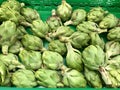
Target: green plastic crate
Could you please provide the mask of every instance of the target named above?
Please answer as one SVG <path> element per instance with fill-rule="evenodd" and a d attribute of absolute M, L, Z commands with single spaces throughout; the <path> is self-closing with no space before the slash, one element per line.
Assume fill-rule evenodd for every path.
<path fill-rule="evenodd" d="M 120 18 L 120 0 L 66 0 L 73 8 L 74 9 L 78 8 L 82 8 L 86 10 L 87 11 L 88 11 L 93 7 L 100 6 L 107 10 L 115 15 L 119 18 Z M 51 10 L 53 9 L 57 9 L 56 8 L 61 2 L 61 0 L 17 0 L 24 3 L 25 3 L 26 6 L 36 9 L 39 13 L 41 17 L 42 20 L 46 20 L 51 14 Z M 120 88 L 107 88 L 97 89 L 88 87 L 84 88 L 24 88 L 8 87 L 0 87 L 0 90 L 41 90 L 39 89 L 44 90 L 120 90 Z M 0 0 L 0 4 L 5 1 L 7 0 Z"/>

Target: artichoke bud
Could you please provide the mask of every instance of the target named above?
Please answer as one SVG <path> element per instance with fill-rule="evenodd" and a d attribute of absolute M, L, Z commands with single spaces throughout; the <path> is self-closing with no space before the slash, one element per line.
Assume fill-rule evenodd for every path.
<path fill-rule="evenodd" d="M 47 19 L 47 23 L 50 28 L 50 32 L 55 32 L 56 31 L 58 27 L 62 26 L 62 23 L 60 18 L 56 15 L 56 12 L 53 8 L 52 12 L 52 16 L 51 16 Z"/>
<path fill-rule="evenodd" d="M 33 33 L 35 35 L 41 38 L 46 38 L 47 33 L 48 35 L 49 29 L 49 28 L 46 22 L 41 21 L 43 20 L 37 19 L 39 20 L 34 20 L 31 25 L 31 30 Z"/>
<path fill-rule="evenodd" d="M 64 69 L 62 72 L 61 72 L 63 77 L 62 81 L 65 86 L 73 88 L 81 88 L 79 87 L 83 88 L 86 87 L 87 83 L 83 75 L 83 74 L 76 70 L 69 68 Z"/>
<path fill-rule="evenodd" d="M 103 39 L 103 38 L 100 37 L 97 33 L 93 32 L 89 34 L 90 36 L 90 44 L 95 45 L 99 45 L 103 50 L 104 48 L 105 43 Z"/>
<path fill-rule="evenodd" d="M 99 27 L 105 29 L 109 28 L 113 28 L 113 27 L 117 26 L 118 22 L 118 18 L 112 14 L 108 14 L 108 15 L 104 17 L 102 21 L 99 23 Z"/>
<path fill-rule="evenodd" d="M 77 30 L 78 31 L 86 33 L 96 32 L 99 33 L 107 32 L 107 30 L 106 29 L 102 29 L 98 28 L 98 26 L 95 22 L 89 21 L 85 21 L 82 23 L 78 24 L 76 28 Z"/>
<path fill-rule="evenodd" d="M 120 27 L 117 27 L 110 29 L 107 35 L 107 39 L 109 40 L 120 41 L 120 36 L 119 35 L 120 31 Z"/>
<path fill-rule="evenodd" d="M 42 63 L 41 57 L 42 59 L 41 54 L 41 53 L 37 51 L 28 51 L 24 49 L 23 49 L 21 50 L 20 51 L 19 56 L 22 64 L 25 65 L 25 66 L 27 69 L 36 70 L 40 68 Z"/>
<path fill-rule="evenodd" d="M 17 71 L 13 73 L 12 77 L 11 81 L 12 79 L 12 84 L 16 86 L 16 87 L 27 88 L 31 88 L 36 86 L 37 84 L 34 73 L 30 70 L 22 69 L 21 69 L 17 70 Z"/>
<path fill-rule="evenodd" d="M 22 10 L 20 9 L 26 5 L 23 3 L 21 3 L 16 0 L 6 0 L 8 1 L 4 1 L 1 5 L 2 8 L 10 8 L 14 10 L 20 12 L 18 11 Z"/>
<path fill-rule="evenodd" d="M 86 11 L 82 9 L 77 9 L 75 10 L 74 10 L 71 16 L 71 19 L 68 21 L 63 24 L 65 25 L 77 25 L 84 21 L 85 21 L 86 17 Z"/>
<path fill-rule="evenodd" d="M 86 68 L 85 69 L 84 74 L 87 81 L 89 85 L 95 88 L 102 88 L 102 81 L 98 72 L 96 71 L 90 70 Z"/>
<path fill-rule="evenodd" d="M 119 42 L 114 41 L 110 41 L 105 44 L 106 58 L 109 59 L 110 59 L 111 56 L 119 55 L 120 53 L 120 46 Z"/>
<path fill-rule="evenodd" d="M 43 46 L 43 41 L 38 37 L 33 35 L 27 34 L 23 36 L 22 41 L 21 39 L 23 46 L 26 48 L 24 49 L 31 50 L 39 50 L 44 51 L 45 49 Z"/>
<path fill-rule="evenodd" d="M 9 47 L 9 53 L 11 53 L 15 54 L 19 53 L 21 47 L 22 48 L 23 47 L 21 42 L 17 40 L 15 43 L 14 45 L 13 43 L 13 45 Z"/>
<path fill-rule="evenodd" d="M 9 71 L 15 71 L 15 70 L 20 68 L 24 69 L 25 68 L 24 65 L 20 63 L 17 56 L 11 53 L 10 53 L 6 55 L 0 54 L 0 61 L 4 61 L 2 62 L 8 67 Z"/>
<path fill-rule="evenodd" d="M 40 69 L 35 72 L 35 76 L 37 80 L 38 85 L 50 88 L 56 88 L 60 86 L 62 85 L 63 86 L 63 85 L 60 81 L 61 79 L 57 71 L 46 69 Z M 60 84 L 61 84 L 61 85 L 60 85 Z"/>
<path fill-rule="evenodd" d="M 63 36 L 67 37 L 73 34 L 74 33 L 74 29 L 73 31 L 70 27 L 66 26 L 61 26 L 57 28 L 56 32 L 52 34 L 52 37 L 59 37 Z"/>
<path fill-rule="evenodd" d="M 44 51 L 42 55 L 43 65 L 44 67 L 49 69 L 56 70 L 60 69 L 63 64 L 63 58 L 59 53 L 51 51 L 46 51 L 48 50 Z"/>
<path fill-rule="evenodd" d="M 4 21 L 0 26 L 0 45 L 2 48 L 2 53 L 4 54 L 8 54 L 8 47 L 15 43 L 17 35 L 16 36 L 16 32 L 17 32 L 15 23 L 10 21 Z"/>
<path fill-rule="evenodd" d="M 36 20 L 40 19 L 40 16 L 38 12 L 34 9 L 28 7 L 26 8 L 22 8 L 20 13 L 22 14 L 20 15 L 24 15 L 23 16 L 26 20 L 27 22 L 32 23 L 33 20 Z"/>
<path fill-rule="evenodd" d="M 64 55 L 66 52 L 67 51 L 66 48 L 65 44 L 58 40 L 54 40 L 50 42 L 48 46 L 48 50 L 56 52 L 62 55 Z"/>
<path fill-rule="evenodd" d="M 83 71 L 83 65 L 81 53 L 79 50 L 73 48 L 70 43 L 66 43 L 67 50 L 66 61 L 68 67 L 71 68 L 75 69 L 79 71 Z"/>
<path fill-rule="evenodd" d="M 92 8 L 87 15 L 87 17 L 88 21 L 99 22 L 103 19 L 108 12 L 109 11 L 105 11 L 100 7 L 94 7 L 96 8 Z"/>
<path fill-rule="evenodd" d="M 59 17 L 60 17 L 63 22 L 67 21 L 71 16 L 72 12 L 72 8 L 71 5 L 66 2 L 66 0 L 62 0 L 61 5 L 60 4 L 57 8 L 57 11 L 56 12 Z"/>

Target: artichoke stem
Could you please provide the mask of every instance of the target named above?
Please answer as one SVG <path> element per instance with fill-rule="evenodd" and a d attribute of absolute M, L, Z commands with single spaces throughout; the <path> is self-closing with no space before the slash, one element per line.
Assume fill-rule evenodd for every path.
<path fill-rule="evenodd" d="M 53 40 L 48 36 L 46 34 L 45 39 L 49 42 L 51 42 Z"/>
<path fill-rule="evenodd" d="M 67 37 L 62 36 L 58 38 L 60 39 L 59 40 L 62 42 L 68 43 L 69 42 L 69 38 Z"/>
<path fill-rule="evenodd" d="M 100 67 L 99 70 L 100 74 L 101 72 L 102 78 L 104 81 L 106 85 L 111 86 L 112 84 L 112 83 L 109 76 L 104 67 Z"/>
<path fill-rule="evenodd" d="M 4 54 L 8 54 L 8 45 L 4 45 L 3 47 L 2 45 L 2 53 Z"/>
<path fill-rule="evenodd" d="M 65 26 L 70 25 L 74 22 L 70 20 L 68 22 L 67 20 L 64 24 Z"/>
<path fill-rule="evenodd" d="M 43 52 L 47 50 L 47 49 L 43 47 L 43 48 L 39 50 L 42 52 Z"/>
<path fill-rule="evenodd" d="M 107 29 L 103 29 L 105 30 L 98 30 L 99 35 L 101 33 L 107 32 Z"/>
<path fill-rule="evenodd" d="M 70 42 L 66 43 L 67 50 L 69 51 L 73 51 L 73 47 L 72 47 Z"/>
<path fill-rule="evenodd" d="M 56 14 L 56 12 L 54 8 L 52 11 L 52 16 L 55 16 Z"/>
<path fill-rule="evenodd" d="M 61 83 L 57 83 L 57 87 L 63 87 L 65 86 Z"/>
<path fill-rule="evenodd" d="M 20 24 L 24 26 L 29 27 L 31 26 L 31 24 L 27 22 L 21 22 Z"/>

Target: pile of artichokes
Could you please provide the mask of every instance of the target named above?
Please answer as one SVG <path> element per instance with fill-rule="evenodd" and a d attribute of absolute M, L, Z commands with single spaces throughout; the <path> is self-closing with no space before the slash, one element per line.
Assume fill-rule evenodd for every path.
<path fill-rule="evenodd" d="M 87 87 L 98 88 L 108 87 L 113 88 L 119 88 L 120 86 L 120 33 L 119 20 L 116 16 L 100 7 L 95 7 L 91 8 L 88 12 L 86 10 L 79 8 L 74 10 L 71 5 L 64 0 L 62 0 L 60 5 L 58 5 L 55 9 L 51 10 L 51 16 L 47 17 L 46 21 L 43 21 L 38 11 L 32 8 L 28 7 L 23 3 L 21 3 L 16 0 L 7 0 L 2 3 L 0 9 L 0 47 L 1 51 L 0 56 L 0 86 L 11 87 L 34 88 L 34 87 L 59 88 L 67 87 L 74 88 L 83 88 Z"/>

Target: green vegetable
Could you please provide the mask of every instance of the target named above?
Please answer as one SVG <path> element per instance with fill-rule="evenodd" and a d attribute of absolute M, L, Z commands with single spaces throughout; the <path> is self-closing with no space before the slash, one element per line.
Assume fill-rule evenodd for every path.
<path fill-rule="evenodd" d="M 35 87 L 37 84 L 34 73 L 32 71 L 24 69 L 19 69 L 19 70 L 13 73 L 12 78 L 12 84 L 16 86 L 16 87 L 29 88 Z"/>
<path fill-rule="evenodd" d="M 88 12 L 87 17 L 88 21 L 99 22 L 103 19 L 108 12 L 108 11 L 103 10 L 103 8 L 99 7 L 95 7 L 93 8 Z"/>
<path fill-rule="evenodd" d="M 4 54 L 8 54 L 8 49 L 11 45 L 15 43 L 17 35 L 16 34 L 17 30 L 16 29 L 16 24 L 14 22 L 8 21 L 4 21 L 0 26 L 0 45 L 2 48 L 2 53 Z"/>
<path fill-rule="evenodd" d="M 50 28 L 50 32 L 55 32 L 59 26 L 62 26 L 62 23 L 60 18 L 56 15 L 56 12 L 53 8 L 52 12 L 52 16 L 49 17 L 46 22 L 47 22 L 47 23 Z"/>
<path fill-rule="evenodd" d="M 21 67 L 21 69 L 25 68 L 23 64 L 22 64 L 18 61 L 18 57 L 15 55 L 11 53 L 6 54 L 8 55 L 0 54 L 0 61 L 1 61 L 7 66 L 9 71 L 16 71 L 16 69 L 20 69 Z"/>
<path fill-rule="evenodd" d="M 44 48 L 43 47 L 43 41 L 38 37 L 33 35 L 27 34 L 23 36 L 22 40 L 21 40 L 24 47 L 28 50 L 39 50 L 44 51 L 46 49 Z"/>
<path fill-rule="evenodd" d="M 35 72 L 35 76 L 37 80 L 38 85 L 46 87 L 51 88 L 63 87 L 63 84 L 59 81 L 61 80 L 59 75 L 57 71 L 46 69 L 40 69 Z"/>
<path fill-rule="evenodd" d="M 74 10 L 71 16 L 71 19 L 68 21 L 63 24 L 65 25 L 77 25 L 84 21 L 86 18 L 86 11 L 82 9 L 78 9 Z"/>
<path fill-rule="evenodd" d="M 48 45 L 48 50 L 56 52 L 62 55 L 64 55 L 66 52 L 67 51 L 66 48 L 65 44 L 58 40 L 55 40 L 51 41 Z"/>
<path fill-rule="evenodd" d="M 96 71 L 90 70 L 86 68 L 85 69 L 84 74 L 87 81 L 89 85 L 93 87 L 94 88 L 102 88 L 102 81 L 100 77 L 100 74 Z"/>
<path fill-rule="evenodd" d="M 113 28 L 113 27 L 117 26 L 118 22 L 118 18 L 114 15 L 112 14 L 108 14 L 108 15 L 104 17 L 102 21 L 99 23 L 99 27 L 105 29 L 109 28 Z"/>
<path fill-rule="evenodd" d="M 120 34 L 120 27 L 115 27 L 113 28 L 108 31 L 107 38 L 109 40 L 120 41 L 119 32 Z"/>
<path fill-rule="evenodd" d="M 63 64 L 63 58 L 59 53 L 51 51 L 44 51 L 42 55 L 43 65 L 45 68 L 56 70 L 60 69 Z"/>
<path fill-rule="evenodd" d="M 40 68 L 42 63 L 41 57 L 41 53 L 37 51 L 28 51 L 24 49 L 20 50 L 19 56 L 21 61 L 21 64 L 22 62 L 24 66 L 28 69 L 35 70 Z"/>
<path fill-rule="evenodd" d="M 67 66 L 70 68 L 75 69 L 79 71 L 83 71 L 83 65 L 81 53 L 79 50 L 73 48 L 70 43 L 67 43 L 66 45 L 67 49 L 66 62 Z"/>
<path fill-rule="evenodd" d="M 62 81 L 65 86 L 72 88 L 83 88 L 87 86 L 87 83 L 83 75 L 83 74 L 76 70 L 70 68 L 66 68 L 64 69 L 63 69 L 61 73 L 62 73 L 63 78 Z"/>
<path fill-rule="evenodd" d="M 59 17 L 60 17 L 63 22 L 68 20 L 70 17 L 72 13 L 72 9 L 71 5 L 66 2 L 66 0 L 62 0 L 61 5 L 57 6 L 57 8 L 56 12 Z"/>

